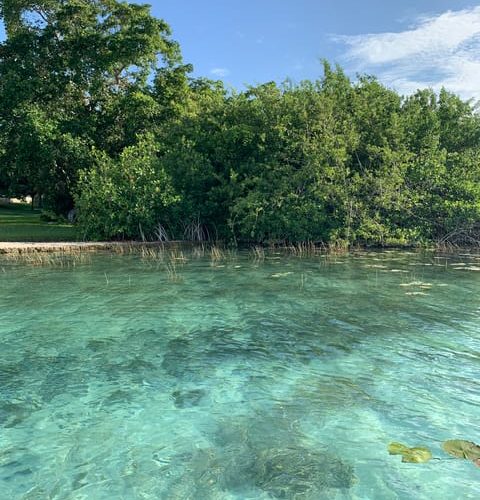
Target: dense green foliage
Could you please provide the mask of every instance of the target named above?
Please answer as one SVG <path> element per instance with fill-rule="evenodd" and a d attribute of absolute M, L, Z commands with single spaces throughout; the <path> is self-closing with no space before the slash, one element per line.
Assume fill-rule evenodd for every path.
<path fill-rule="evenodd" d="M 190 66 L 182 64 L 178 45 L 170 39 L 169 26 L 151 16 L 148 7 L 110 0 L 40 1 L 13 0 L 0 2 L 9 37 L 0 47 L 0 190 L 17 195 L 38 195 L 47 208 L 64 214 L 76 204 L 82 234 L 89 238 L 153 238 L 156 233 L 178 238 L 221 238 L 232 242 L 313 241 L 345 245 L 355 243 L 384 245 L 441 241 L 473 242 L 480 222 L 480 120 L 473 105 L 444 90 L 437 94 L 428 89 L 404 98 L 369 76 L 353 82 L 340 69 L 324 64 L 324 76 L 312 82 L 258 85 L 243 92 L 227 92 L 220 82 L 188 78 Z"/>
<path fill-rule="evenodd" d="M 81 174 L 79 185 L 80 194 L 78 201 L 79 216 L 77 221 L 93 236 L 99 234 L 108 238 L 114 238 L 125 235 L 133 235 L 152 234 L 158 222 L 157 216 L 178 199 L 175 195 L 168 177 L 157 155 L 157 145 L 151 134 L 139 139 L 136 145 L 124 148 L 117 161 L 103 153 L 99 155 L 94 168 Z"/>

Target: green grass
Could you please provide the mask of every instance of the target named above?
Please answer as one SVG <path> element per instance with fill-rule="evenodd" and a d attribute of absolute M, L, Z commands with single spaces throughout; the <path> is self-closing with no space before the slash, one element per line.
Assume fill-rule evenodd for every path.
<path fill-rule="evenodd" d="M 29 205 L 18 203 L 4 206 L 0 205 L 0 241 L 13 242 L 41 242 L 64 241 L 76 241 L 79 239 L 74 226 L 66 223 L 48 223 L 40 219 L 41 210 L 32 210 Z"/>

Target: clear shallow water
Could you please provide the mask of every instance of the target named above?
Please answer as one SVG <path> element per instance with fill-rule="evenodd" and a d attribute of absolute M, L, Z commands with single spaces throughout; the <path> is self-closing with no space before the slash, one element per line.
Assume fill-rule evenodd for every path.
<path fill-rule="evenodd" d="M 93 256 L 91 262 L 71 268 L 32 267 L 0 260 L 0 499 L 251 499 L 288 498 L 317 499 L 463 499 L 480 497 L 480 470 L 468 461 L 452 459 L 441 450 L 442 440 L 459 438 L 480 442 L 480 283 L 480 257 L 460 255 L 437 258 L 406 253 L 384 252 L 338 257 L 291 258 L 272 254 L 261 263 L 241 254 L 236 259 L 211 263 L 209 258 L 189 259 L 185 265 L 177 264 L 175 277 L 162 263 L 142 261 L 138 256 Z M 385 450 L 390 441 L 429 446 L 437 459 L 425 464 L 405 464 Z"/>

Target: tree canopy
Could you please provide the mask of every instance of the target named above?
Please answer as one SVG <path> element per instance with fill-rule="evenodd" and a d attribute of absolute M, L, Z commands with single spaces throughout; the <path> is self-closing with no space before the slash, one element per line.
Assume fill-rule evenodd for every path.
<path fill-rule="evenodd" d="M 405 98 L 368 75 L 351 81 L 340 68 L 324 63 L 322 75 L 315 81 L 267 83 L 240 92 L 226 91 L 221 82 L 189 77 L 191 66 L 182 62 L 180 50 L 167 23 L 152 16 L 148 6 L 111 0 L 17 0 L 0 2 L 8 37 L 0 46 L 0 190 L 19 196 L 36 195 L 46 208 L 63 214 L 76 205 L 82 232 L 87 238 L 125 238 L 154 237 L 159 226 L 172 237 L 221 238 L 232 242 L 311 241 L 347 245 L 355 243 L 381 245 L 421 243 L 471 237 L 480 224 L 480 120 L 474 105 L 443 89 L 439 94 L 424 88 Z"/>

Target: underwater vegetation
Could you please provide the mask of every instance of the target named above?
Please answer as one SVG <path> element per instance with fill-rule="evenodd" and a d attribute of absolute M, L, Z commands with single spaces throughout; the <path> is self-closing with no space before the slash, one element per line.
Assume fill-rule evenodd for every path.
<path fill-rule="evenodd" d="M 174 403 L 177 408 L 187 408 L 191 407 L 198 406 L 206 394 L 206 391 L 201 389 L 195 389 L 183 391 L 179 390 L 175 390 L 172 394 L 173 400 L 174 398 Z"/>
<path fill-rule="evenodd" d="M 175 481 L 170 481 L 165 493 L 171 498 L 202 498 L 209 499 L 220 498 L 229 493 L 251 495 L 258 498 L 262 494 L 268 494 L 265 498 L 314 500 L 320 498 L 327 498 L 334 490 L 348 490 L 356 482 L 352 466 L 336 457 L 327 453 L 317 452 L 299 446 L 293 447 L 259 449 L 254 451 L 226 451 L 211 447 L 193 451 L 190 455 L 181 455 L 183 473 L 178 474 Z M 172 462 L 172 469 L 178 470 L 178 463 Z"/>
<path fill-rule="evenodd" d="M 181 458 L 183 472 L 177 476 L 167 490 L 173 498 L 221 498 L 230 493 L 251 498 L 266 498 L 314 500 L 320 498 L 327 498 L 335 491 L 348 491 L 357 481 L 352 464 L 332 453 L 321 449 L 314 449 L 301 444 L 302 436 L 297 432 L 288 429 L 288 423 L 273 418 L 267 414 L 258 414 L 256 419 L 241 416 L 219 420 L 209 440 L 210 445 L 171 459 L 166 466 L 168 471 L 172 470 L 172 474 L 178 473 L 178 462 Z M 270 436 L 274 441 L 269 443 L 265 441 L 265 429 L 270 429 Z"/>
<path fill-rule="evenodd" d="M 261 489 L 268 492 L 275 498 L 316 498 L 327 489 L 347 489 L 354 485 L 355 478 L 352 466 L 339 458 L 328 454 L 313 451 L 300 447 L 298 448 L 270 448 L 260 452 L 255 463 L 255 484 Z"/>

